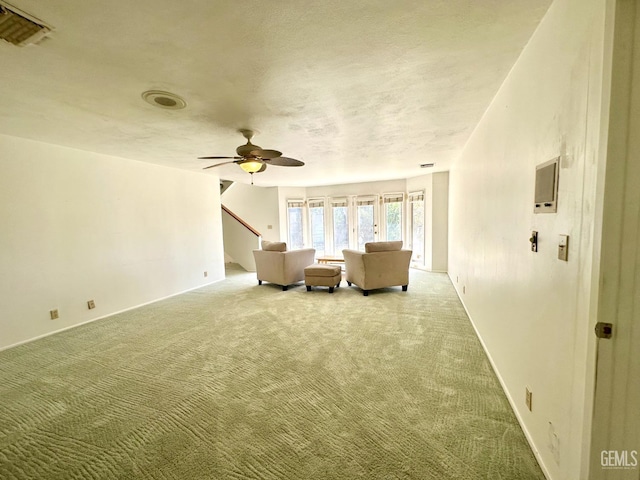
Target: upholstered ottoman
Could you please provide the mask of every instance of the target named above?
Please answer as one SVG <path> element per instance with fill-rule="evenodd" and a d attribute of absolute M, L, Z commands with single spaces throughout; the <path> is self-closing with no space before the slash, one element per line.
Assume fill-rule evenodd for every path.
<path fill-rule="evenodd" d="M 310 291 L 312 286 L 325 286 L 329 287 L 329 293 L 333 293 L 334 287 L 339 287 L 341 279 L 341 266 L 314 264 L 306 267 L 304 270 L 305 284 L 308 292 Z"/>

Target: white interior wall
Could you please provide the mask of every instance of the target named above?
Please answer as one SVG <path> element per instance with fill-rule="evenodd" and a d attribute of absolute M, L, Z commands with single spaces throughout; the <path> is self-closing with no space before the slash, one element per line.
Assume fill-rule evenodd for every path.
<path fill-rule="evenodd" d="M 222 279 L 224 271 L 218 177 L 210 176 L 0 135 L 0 281 L 0 348 L 5 347 Z M 48 315 L 51 309 L 59 309 L 60 318 L 52 321 Z M 95 300 L 96 309 L 88 310 L 86 301 Z"/>
<path fill-rule="evenodd" d="M 399 180 L 394 180 L 345 184 L 323 186 L 311 187 L 307 187 L 306 192 L 307 198 L 326 197 L 352 195 L 381 195 L 385 193 L 406 192 L 406 182 L 403 178 Z"/>
<path fill-rule="evenodd" d="M 221 201 L 224 205 L 250 225 L 260 233 L 263 239 L 270 241 L 279 241 L 280 230 L 278 204 L 278 187 L 263 187 L 235 182 L 222 195 Z"/>
<path fill-rule="evenodd" d="M 432 224 L 433 228 L 431 236 L 432 238 L 432 271 L 446 272 L 448 269 L 448 216 L 449 182 L 449 172 L 433 173 L 432 206 Z"/>
<path fill-rule="evenodd" d="M 448 218 L 449 172 L 438 172 L 406 179 L 406 187 L 407 193 L 417 191 L 424 191 L 425 229 L 425 269 L 432 271 L 446 272 L 448 268 Z"/>
<path fill-rule="evenodd" d="M 581 451 L 589 400 L 587 383 L 594 370 L 588 362 L 591 340 L 590 309 L 597 170 L 602 158 L 598 155 L 601 130 L 603 70 L 602 64 L 605 0 L 555 0 L 450 172 L 449 273 L 531 443 L 549 478 L 556 480 L 582 478 L 588 460 Z M 558 210 L 556 214 L 533 214 L 535 166 L 557 156 L 561 157 Z M 557 260 L 558 235 L 570 234 L 569 262 Z M 540 234 L 539 253 L 531 253 L 528 240 L 532 229 Z M 524 402 L 525 386 L 533 391 L 533 410 L 528 412 Z"/>

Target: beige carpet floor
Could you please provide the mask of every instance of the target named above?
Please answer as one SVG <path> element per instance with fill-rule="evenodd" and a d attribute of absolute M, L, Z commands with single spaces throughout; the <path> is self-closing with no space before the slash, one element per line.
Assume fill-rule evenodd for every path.
<path fill-rule="evenodd" d="M 366 298 L 358 288 L 343 286 L 330 295 L 325 288 L 307 292 L 302 285 L 285 292 L 270 284 L 256 285 L 255 275 L 231 268 L 223 282 L 0 352 L 0 479 L 485 479 L 545 479 L 542 474 L 447 276 L 412 270 L 408 293 L 397 288 L 374 291 Z"/>

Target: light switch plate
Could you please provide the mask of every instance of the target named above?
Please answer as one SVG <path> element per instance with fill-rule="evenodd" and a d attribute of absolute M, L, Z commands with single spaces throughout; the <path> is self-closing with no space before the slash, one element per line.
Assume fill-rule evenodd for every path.
<path fill-rule="evenodd" d="M 537 252 L 538 250 L 538 232 L 534 230 L 534 231 L 531 232 L 531 236 L 529 240 L 530 242 L 530 248 L 532 252 Z"/>
<path fill-rule="evenodd" d="M 565 261 L 568 261 L 568 256 L 569 236 L 567 235 L 560 235 L 559 237 L 558 252 L 558 259 Z"/>

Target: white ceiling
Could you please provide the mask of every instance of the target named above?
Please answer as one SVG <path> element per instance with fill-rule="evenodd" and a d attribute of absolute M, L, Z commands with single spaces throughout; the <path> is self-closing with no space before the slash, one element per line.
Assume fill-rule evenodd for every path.
<path fill-rule="evenodd" d="M 208 155 L 235 155 L 235 147 L 245 142 L 237 128 L 257 129 L 253 143 L 307 162 L 300 168 L 271 167 L 254 178 L 257 185 L 304 186 L 404 178 L 426 173 L 418 164 L 435 161 L 435 171 L 445 170 L 457 156 L 549 6 L 552 0 L 308 0 L 241 1 L 93 0 L 10 0 L 11 4 L 53 26 L 55 31 L 38 45 L 20 48 L 0 41 L 0 133 L 195 171 L 216 162 L 196 159 Z M 140 94 L 150 88 L 179 93 L 188 103 L 187 108 L 173 112 L 144 103 Z M 248 182 L 250 177 L 234 164 L 212 169 L 223 178 Z"/>

